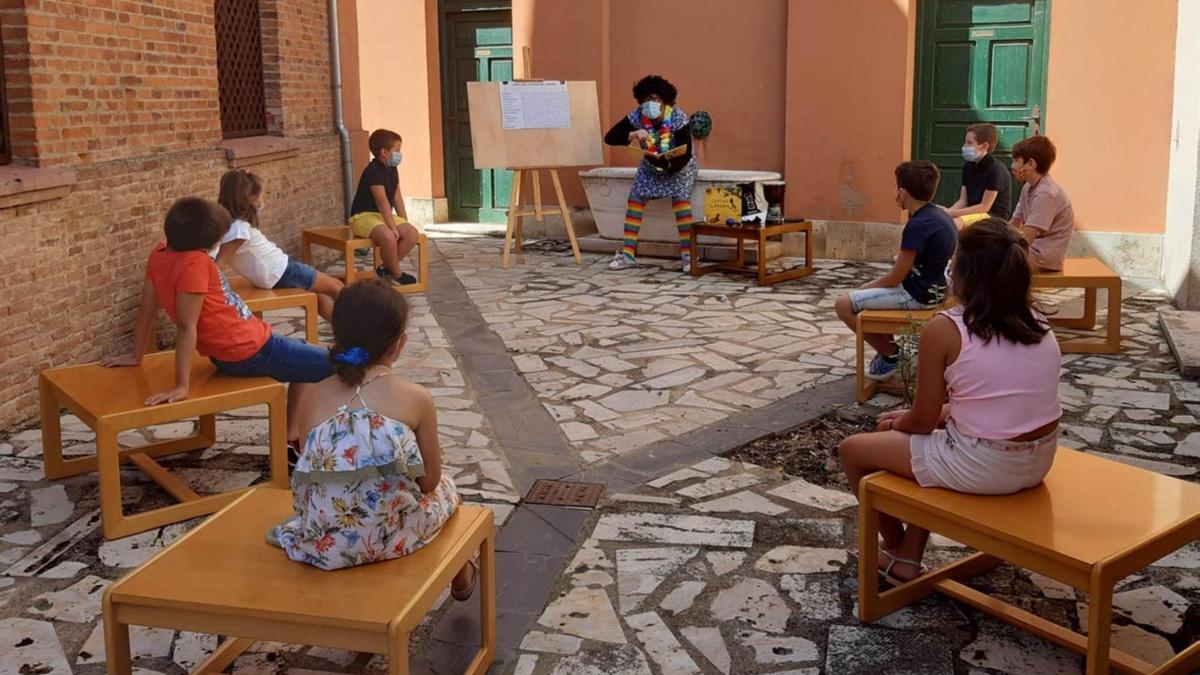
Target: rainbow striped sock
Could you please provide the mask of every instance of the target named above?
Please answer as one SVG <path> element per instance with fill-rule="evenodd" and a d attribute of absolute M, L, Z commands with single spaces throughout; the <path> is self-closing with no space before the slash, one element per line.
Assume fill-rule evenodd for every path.
<path fill-rule="evenodd" d="M 693 223 L 692 206 L 690 200 L 675 200 L 673 203 L 673 208 L 680 244 L 681 256 L 691 254 L 691 231 Z"/>
<path fill-rule="evenodd" d="M 646 202 L 631 196 L 627 203 L 627 210 L 624 222 L 624 236 L 623 255 L 630 260 L 634 260 L 636 255 L 637 243 Z"/>

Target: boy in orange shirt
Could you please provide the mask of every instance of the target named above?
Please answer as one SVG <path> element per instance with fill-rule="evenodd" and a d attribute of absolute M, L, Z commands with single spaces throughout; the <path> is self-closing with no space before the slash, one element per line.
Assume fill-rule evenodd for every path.
<path fill-rule="evenodd" d="M 334 373 L 327 349 L 295 339 L 275 336 L 266 322 L 252 314 L 238 295 L 234 293 L 209 254 L 229 228 L 233 218 L 225 208 L 201 198 L 187 197 L 177 200 L 167 212 L 164 227 L 166 240 L 157 244 L 149 257 L 133 337 L 133 354 L 105 359 L 105 367 L 136 366 L 142 362 L 159 307 L 165 310 L 178 329 L 176 344 L 176 385 L 170 390 L 150 395 L 145 402 L 149 406 L 185 399 L 188 393 L 192 359 L 196 352 L 211 359 L 218 371 L 228 375 L 248 377 L 265 376 L 292 384 L 287 398 L 289 447 L 298 437 L 293 410 L 300 396 L 302 383 L 319 382 Z"/>

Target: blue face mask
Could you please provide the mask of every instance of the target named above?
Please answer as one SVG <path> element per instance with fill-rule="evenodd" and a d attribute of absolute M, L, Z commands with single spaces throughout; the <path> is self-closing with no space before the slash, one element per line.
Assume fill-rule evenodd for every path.
<path fill-rule="evenodd" d="M 389 157 L 387 164 L 387 168 L 394 168 L 398 167 L 401 163 L 402 159 L 402 152 L 398 151 L 393 151 Z"/>
<path fill-rule="evenodd" d="M 962 146 L 962 155 L 965 161 L 973 162 L 977 160 L 978 156 L 977 149 L 972 146 Z"/>
<path fill-rule="evenodd" d="M 662 103 L 660 102 L 650 100 L 641 104 L 641 108 L 643 113 L 647 118 L 656 119 L 662 114 Z"/>

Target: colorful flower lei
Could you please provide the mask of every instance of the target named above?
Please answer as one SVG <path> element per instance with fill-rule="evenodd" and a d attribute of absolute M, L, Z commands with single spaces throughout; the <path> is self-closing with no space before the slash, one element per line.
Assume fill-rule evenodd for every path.
<path fill-rule="evenodd" d="M 647 143 L 649 149 L 660 154 L 665 153 L 671 149 L 673 106 L 664 104 L 662 111 L 662 122 L 656 131 L 654 122 L 643 113 L 640 114 L 641 125 L 650 137 Z M 660 167 L 656 167 L 660 171 L 664 170 Z"/>

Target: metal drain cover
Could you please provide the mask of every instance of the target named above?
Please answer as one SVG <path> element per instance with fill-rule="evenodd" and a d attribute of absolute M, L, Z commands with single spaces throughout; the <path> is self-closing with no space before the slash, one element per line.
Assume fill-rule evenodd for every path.
<path fill-rule="evenodd" d="M 524 501 L 528 504 L 533 504 L 595 508 L 599 501 L 605 489 L 604 484 L 547 480 L 537 480 L 526 496 Z"/>

